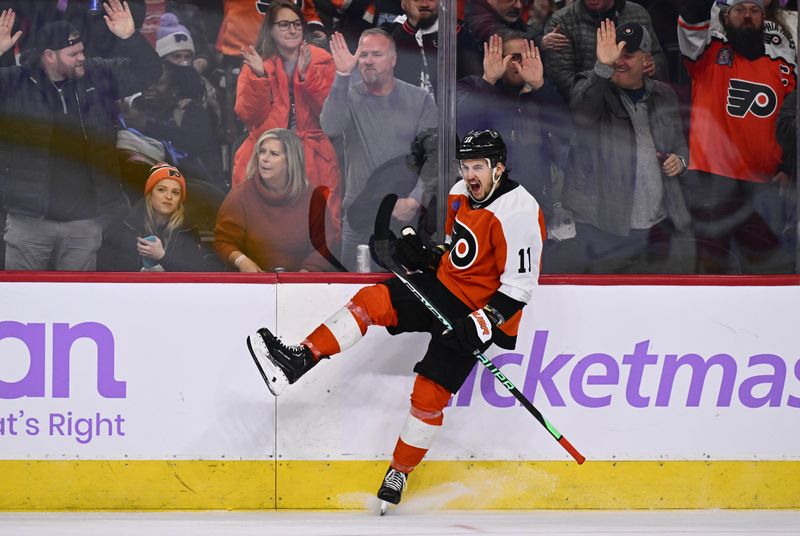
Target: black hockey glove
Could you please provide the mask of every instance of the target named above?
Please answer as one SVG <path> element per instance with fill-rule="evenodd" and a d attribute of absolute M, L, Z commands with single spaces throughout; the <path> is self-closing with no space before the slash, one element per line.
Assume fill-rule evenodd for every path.
<path fill-rule="evenodd" d="M 442 337 L 442 343 L 449 348 L 458 353 L 476 354 L 485 352 L 492 345 L 493 324 L 486 312 L 482 309 L 477 309 L 465 318 L 460 318 L 454 321 L 451 330 L 445 332 Z"/>
<path fill-rule="evenodd" d="M 401 236 L 395 244 L 395 256 L 398 262 L 411 272 L 417 270 L 425 272 L 435 272 L 445 251 L 443 247 L 430 248 L 423 244 L 420 238 L 414 231 L 412 227 L 406 227 L 401 232 Z"/>

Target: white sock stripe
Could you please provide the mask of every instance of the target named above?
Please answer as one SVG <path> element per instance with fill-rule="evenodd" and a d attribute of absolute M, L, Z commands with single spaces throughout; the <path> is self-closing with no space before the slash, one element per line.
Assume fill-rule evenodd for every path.
<path fill-rule="evenodd" d="M 418 448 L 428 450 L 432 444 L 436 434 L 441 427 L 440 425 L 430 425 L 409 414 L 400 435 L 400 439 L 408 445 Z"/>
<path fill-rule="evenodd" d="M 323 323 L 331 332 L 338 342 L 341 352 L 352 346 L 362 337 L 361 331 L 355 319 L 348 308 L 341 308 Z"/>
<path fill-rule="evenodd" d="M 345 307 L 356 317 L 361 320 L 364 325 L 369 326 L 373 324 L 372 320 L 364 309 L 360 306 L 349 300 Z"/>

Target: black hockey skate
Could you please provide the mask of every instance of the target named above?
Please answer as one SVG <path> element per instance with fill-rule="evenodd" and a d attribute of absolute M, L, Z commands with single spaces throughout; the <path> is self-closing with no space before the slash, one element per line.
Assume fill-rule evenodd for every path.
<path fill-rule="evenodd" d="M 305 345 L 291 346 L 285 345 L 266 328 L 262 328 L 248 337 L 247 342 L 248 348 L 258 369 L 272 394 L 277 397 L 289 384 L 294 383 L 317 363 L 311 351 Z"/>
<path fill-rule="evenodd" d="M 380 509 L 380 516 L 384 515 L 388 509 L 390 503 L 396 505 L 400 502 L 404 490 L 407 484 L 407 474 L 390 467 L 389 467 L 379 490 L 376 496 L 381 500 Z"/>

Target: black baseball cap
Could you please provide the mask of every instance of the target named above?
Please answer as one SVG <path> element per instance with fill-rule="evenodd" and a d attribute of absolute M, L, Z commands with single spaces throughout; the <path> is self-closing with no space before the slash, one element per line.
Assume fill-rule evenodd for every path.
<path fill-rule="evenodd" d="M 652 53 L 652 40 L 650 34 L 641 24 L 635 23 L 626 23 L 617 27 L 616 32 L 616 42 L 625 41 L 625 50 L 630 53 L 640 50 L 645 53 Z"/>
<path fill-rule="evenodd" d="M 45 24 L 36 34 L 36 46 L 41 51 L 48 49 L 56 51 L 69 47 L 81 42 L 81 37 L 79 32 L 76 27 L 66 21 L 56 21 Z"/>

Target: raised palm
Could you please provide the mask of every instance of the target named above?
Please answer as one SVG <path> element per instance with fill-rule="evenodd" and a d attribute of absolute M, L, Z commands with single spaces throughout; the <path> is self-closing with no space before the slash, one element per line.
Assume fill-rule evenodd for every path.
<path fill-rule="evenodd" d="M 256 50 L 254 46 L 250 45 L 240 50 L 245 64 L 248 65 L 255 75 L 262 78 L 265 74 L 263 60 Z"/>
<path fill-rule="evenodd" d="M 625 45 L 624 41 L 616 43 L 616 31 L 614 22 L 608 19 L 601 22 L 601 26 L 597 31 L 597 41 L 596 50 L 597 60 L 601 63 L 607 65 L 613 65 L 619 58 Z"/>
<path fill-rule="evenodd" d="M 102 5 L 106 13 L 104 18 L 109 30 L 116 36 L 122 39 L 126 39 L 135 33 L 135 25 L 127 2 L 122 3 L 118 0 L 109 0 Z"/>
<path fill-rule="evenodd" d="M 360 52 L 360 48 L 356 50 L 356 54 L 351 54 L 344 37 L 341 33 L 335 32 L 331 38 L 330 44 L 331 52 L 337 73 L 350 74 L 356 66 Z"/>
<path fill-rule="evenodd" d="M 544 81 L 544 70 L 540 54 L 533 41 L 524 41 L 524 45 L 521 63 L 514 62 L 515 66 L 524 82 L 537 89 L 543 85 Z"/>
<path fill-rule="evenodd" d="M 15 20 L 15 12 L 11 9 L 1 11 L 0 16 L 0 55 L 13 47 L 20 37 L 22 32 L 18 31 L 12 35 L 11 32 L 13 28 Z"/>
<path fill-rule="evenodd" d="M 484 58 L 483 63 L 484 79 L 488 82 L 493 84 L 502 77 L 506 70 L 508 64 L 511 60 L 511 56 L 503 57 L 502 48 L 502 39 L 496 34 L 490 36 L 488 41 L 484 43 Z"/>
<path fill-rule="evenodd" d="M 300 78 L 304 79 L 310 65 L 311 61 L 311 55 L 309 45 L 305 40 L 301 44 L 299 50 L 298 62 L 297 66 Z"/>

